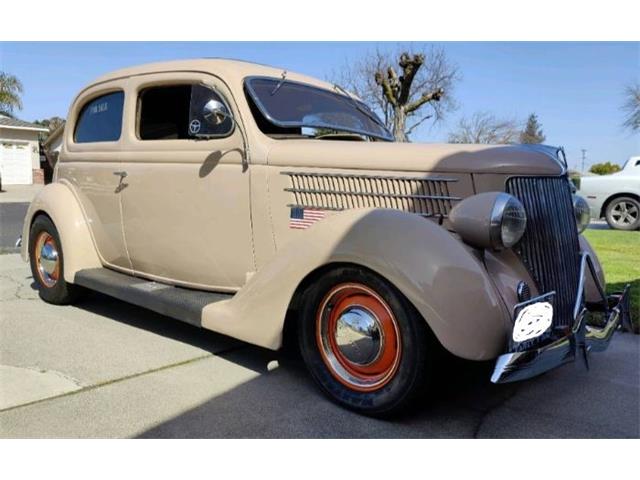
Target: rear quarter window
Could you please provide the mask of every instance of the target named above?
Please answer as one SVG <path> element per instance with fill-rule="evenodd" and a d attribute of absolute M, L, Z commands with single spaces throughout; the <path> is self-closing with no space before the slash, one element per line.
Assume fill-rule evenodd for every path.
<path fill-rule="evenodd" d="M 98 97 L 85 104 L 82 108 L 77 121 L 73 140 L 77 143 L 103 142 L 118 141 L 121 135 L 124 97 L 124 92 L 118 91 Z"/>

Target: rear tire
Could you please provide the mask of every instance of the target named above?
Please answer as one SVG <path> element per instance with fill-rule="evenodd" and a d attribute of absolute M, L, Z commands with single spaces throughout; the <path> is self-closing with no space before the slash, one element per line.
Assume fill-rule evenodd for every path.
<path fill-rule="evenodd" d="M 632 197 L 618 197 L 611 201 L 606 208 L 606 221 L 611 228 L 621 230 L 635 230 L 640 228 L 640 202 L 636 199 Z"/>
<path fill-rule="evenodd" d="M 313 378 L 327 396 L 340 405 L 363 414 L 373 416 L 390 416 L 408 408 L 422 393 L 431 377 L 435 341 L 423 318 L 400 292 L 382 277 L 364 268 L 348 266 L 335 269 L 323 275 L 305 292 L 298 331 L 298 340 L 301 354 Z"/>
<path fill-rule="evenodd" d="M 29 255 L 31 271 L 41 299 L 48 303 L 59 305 L 65 305 L 75 302 L 82 293 L 81 287 L 67 283 L 64 278 L 64 256 L 58 232 L 52 221 L 46 215 L 38 215 L 32 224 L 29 237 Z"/>

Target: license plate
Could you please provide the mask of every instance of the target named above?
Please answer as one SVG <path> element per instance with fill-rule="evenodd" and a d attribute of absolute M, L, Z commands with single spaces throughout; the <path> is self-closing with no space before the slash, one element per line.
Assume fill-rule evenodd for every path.
<path fill-rule="evenodd" d="M 525 306 L 520 310 L 515 320 L 512 337 L 515 342 L 522 342 L 539 336 L 551 327 L 553 316 L 553 306 L 548 302 L 539 302 Z"/>

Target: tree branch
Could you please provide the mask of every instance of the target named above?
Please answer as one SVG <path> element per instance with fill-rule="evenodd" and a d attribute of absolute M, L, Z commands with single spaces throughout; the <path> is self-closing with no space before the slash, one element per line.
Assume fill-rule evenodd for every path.
<path fill-rule="evenodd" d="M 378 85 L 381 86 L 384 96 L 389 103 L 395 106 L 397 103 L 393 90 L 392 86 L 388 80 L 384 78 L 383 74 L 380 72 L 376 72 L 375 76 L 375 80 Z M 392 69 L 389 70 L 392 71 Z"/>
<path fill-rule="evenodd" d="M 439 101 L 444 94 L 444 89 L 440 88 L 431 92 L 423 94 L 420 98 L 413 102 L 407 105 L 405 108 L 406 113 L 408 114 L 416 110 L 426 103 L 434 101 Z"/>
<path fill-rule="evenodd" d="M 425 121 L 433 117 L 433 115 L 427 115 L 425 116 L 410 127 L 406 130 L 406 134 L 407 136 L 412 133 L 413 130 Z"/>
<path fill-rule="evenodd" d="M 403 53 L 400 58 L 399 64 L 403 71 L 403 74 L 400 80 L 401 87 L 399 97 L 399 102 L 402 106 L 407 103 L 409 99 L 411 91 L 411 87 L 415 77 L 420 68 L 424 63 L 426 57 L 422 54 L 417 54 L 412 57 L 407 53 Z"/>

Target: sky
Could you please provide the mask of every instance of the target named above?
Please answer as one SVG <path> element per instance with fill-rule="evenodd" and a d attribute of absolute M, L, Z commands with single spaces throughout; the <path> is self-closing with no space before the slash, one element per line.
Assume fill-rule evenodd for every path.
<path fill-rule="evenodd" d="M 422 142 L 443 142 L 460 118 L 480 111 L 489 112 L 501 118 L 513 118 L 524 122 L 530 113 L 536 112 L 547 138 L 545 143 L 565 147 L 571 169 L 581 164 L 582 149 L 586 149 L 586 165 L 607 161 L 622 164 L 629 156 L 640 155 L 640 135 L 624 131 L 621 107 L 625 85 L 640 81 L 640 43 L 588 42 L 445 42 L 436 44 L 443 47 L 450 61 L 457 65 L 462 76 L 451 93 L 459 107 L 437 125 L 424 125 L 411 139 Z M 29 121 L 56 116 L 65 117 L 70 103 L 77 92 L 93 79 L 114 69 L 155 61 L 203 57 L 226 57 L 258 62 L 328 80 L 346 64 L 376 49 L 394 51 L 403 46 L 418 50 L 431 44 L 420 42 L 398 44 L 387 42 L 135 42 L 0 42 L 0 70 L 17 76 L 24 85 L 23 110 L 16 112 L 16 117 Z"/>

